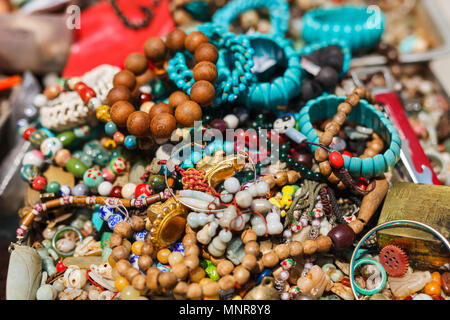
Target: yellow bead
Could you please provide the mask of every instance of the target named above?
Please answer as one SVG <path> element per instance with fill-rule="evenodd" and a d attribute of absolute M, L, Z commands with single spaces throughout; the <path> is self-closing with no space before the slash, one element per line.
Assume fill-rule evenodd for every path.
<path fill-rule="evenodd" d="M 284 186 L 281 191 L 283 194 L 287 194 L 292 195 L 295 191 L 295 190 L 292 186 L 288 185 L 286 186 Z"/>
<path fill-rule="evenodd" d="M 238 295 L 237 295 L 233 297 L 232 300 L 242 300 L 242 297 Z"/>
<path fill-rule="evenodd" d="M 116 264 L 116 262 L 110 254 L 107 260 L 111 267 L 114 268 Z"/>
<path fill-rule="evenodd" d="M 125 288 L 130 285 L 130 284 L 126 278 L 122 276 L 119 276 L 115 281 L 115 286 L 118 291 L 122 291 Z"/>
<path fill-rule="evenodd" d="M 159 262 L 163 264 L 167 264 L 168 262 L 169 256 L 171 253 L 171 251 L 169 249 L 165 248 L 160 250 L 159 250 L 157 254 L 157 258 Z"/>
<path fill-rule="evenodd" d="M 96 115 L 97 119 L 103 122 L 107 122 L 111 121 L 110 111 L 110 107 L 106 105 L 101 105 L 96 108 Z"/>
<path fill-rule="evenodd" d="M 141 254 L 142 256 L 142 248 L 144 244 L 142 241 L 135 241 L 132 246 L 131 249 L 133 253 L 140 256 Z"/>
<path fill-rule="evenodd" d="M 190 274 L 190 280 L 193 282 L 199 283 L 204 277 L 205 279 L 205 272 L 202 267 L 197 267 L 197 268 L 191 271 Z"/>
<path fill-rule="evenodd" d="M 121 300 L 135 300 L 139 298 L 140 296 L 140 292 L 133 287 L 129 285 L 122 290 L 120 296 Z"/>
<path fill-rule="evenodd" d="M 171 266 L 173 266 L 183 261 L 184 257 L 180 252 L 171 252 L 168 258 L 168 261 Z"/>
<path fill-rule="evenodd" d="M 105 148 L 109 149 L 113 149 L 117 147 L 117 146 L 116 142 L 112 139 L 105 138 L 107 139 L 102 140 L 102 144 Z"/>

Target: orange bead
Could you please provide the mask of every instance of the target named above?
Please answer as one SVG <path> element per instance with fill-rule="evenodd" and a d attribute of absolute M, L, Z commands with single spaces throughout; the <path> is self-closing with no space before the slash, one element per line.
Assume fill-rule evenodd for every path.
<path fill-rule="evenodd" d="M 116 278 L 115 282 L 115 286 L 118 291 L 121 291 L 126 287 L 130 285 L 129 281 L 124 277 L 122 276 L 120 276 Z"/>
<path fill-rule="evenodd" d="M 435 282 L 441 283 L 441 276 L 439 272 L 433 272 L 431 275 L 432 281 L 437 281 Z"/>
<path fill-rule="evenodd" d="M 205 271 L 200 266 L 190 272 L 190 278 L 191 282 L 199 283 L 205 276 Z"/>
<path fill-rule="evenodd" d="M 140 256 L 141 254 L 142 256 L 142 248 L 144 244 L 144 242 L 140 241 L 136 241 L 132 244 L 132 248 L 131 249 L 133 253 Z"/>
<path fill-rule="evenodd" d="M 440 295 L 441 293 L 441 287 L 440 282 L 432 281 L 431 281 L 425 286 L 424 291 L 424 293 L 429 294 L 427 295 L 433 296 Z"/>
<path fill-rule="evenodd" d="M 159 262 L 163 264 L 167 264 L 168 263 L 168 259 L 171 252 L 169 249 L 165 248 L 160 250 L 159 250 L 157 254 L 157 258 Z"/>

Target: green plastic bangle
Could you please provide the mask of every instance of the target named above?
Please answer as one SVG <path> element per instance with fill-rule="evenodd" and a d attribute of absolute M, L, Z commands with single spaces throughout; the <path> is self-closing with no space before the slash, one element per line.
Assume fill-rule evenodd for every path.
<path fill-rule="evenodd" d="M 358 292 L 364 295 L 373 295 L 381 291 L 384 287 L 386 283 L 387 277 L 386 272 L 384 268 L 379 262 L 374 259 L 368 258 L 363 258 L 358 260 L 355 264 L 353 268 L 352 276 L 351 280 L 357 292 Z M 359 287 L 355 281 L 354 280 L 354 271 L 359 265 L 363 264 L 367 264 L 367 263 L 375 265 L 380 271 L 381 275 L 381 282 L 379 286 L 371 290 L 367 290 Z"/>

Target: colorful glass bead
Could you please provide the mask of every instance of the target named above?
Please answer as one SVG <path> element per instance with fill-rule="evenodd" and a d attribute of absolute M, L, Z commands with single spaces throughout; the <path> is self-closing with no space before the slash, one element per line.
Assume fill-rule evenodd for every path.
<path fill-rule="evenodd" d="M 135 193 L 135 197 L 137 198 L 141 197 L 141 196 L 145 198 L 147 196 L 151 195 L 152 191 L 151 193 L 150 186 L 146 183 L 141 183 L 136 186 Z"/>
<path fill-rule="evenodd" d="M 86 86 L 87 87 L 83 88 L 78 92 L 80 96 L 83 101 L 83 102 L 87 103 L 91 98 L 96 97 L 96 95 L 95 91 L 91 88 Z"/>
<path fill-rule="evenodd" d="M 89 189 L 88 188 L 85 184 L 81 183 L 80 183 L 76 185 L 71 189 L 71 194 L 75 196 L 81 196 L 86 195 L 89 193 Z"/>
<path fill-rule="evenodd" d="M 42 176 L 39 176 L 35 178 L 32 183 L 32 187 L 34 190 L 41 191 L 45 189 L 47 184 L 47 182 L 46 178 Z"/>
<path fill-rule="evenodd" d="M 118 131 L 114 133 L 113 137 L 114 141 L 118 144 L 123 144 L 125 137 L 123 133 L 122 135 L 122 133 Z"/>
<path fill-rule="evenodd" d="M 52 181 L 47 184 L 46 191 L 50 193 L 57 193 L 59 191 L 61 184 L 55 181 Z"/>
<path fill-rule="evenodd" d="M 24 181 L 31 183 L 35 178 L 39 176 L 39 169 L 37 166 L 29 164 L 22 167 L 21 172 L 21 176 Z"/>
<path fill-rule="evenodd" d="M 87 187 L 96 189 L 100 184 L 102 181 L 103 183 L 103 178 L 102 174 L 100 170 L 95 168 L 90 168 L 84 173 L 83 178 L 84 183 Z"/>
<path fill-rule="evenodd" d="M 135 149 L 137 146 L 137 140 L 136 136 L 132 135 L 129 135 L 125 137 L 124 144 L 126 148 L 131 149 Z"/>
<path fill-rule="evenodd" d="M 91 167 L 93 164 L 94 159 L 91 155 L 84 153 L 82 153 L 79 158 L 80 161 L 87 167 Z"/>
<path fill-rule="evenodd" d="M 71 131 L 66 131 L 57 135 L 57 137 L 62 143 L 64 147 L 66 147 L 70 145 L 76 138 L 75 134 Z"/>
<path fill-rule="evenodd" d="M 103 148 L 99 148 L 99 152 L 95 155 L 94 160 L 95 163 L 100 166 L 106 166 L 109 161 L 109 155 L 107 151 Z"/>
<path fill-rule="evenodd" d="M 125 161 L 122 157 L 115 157 L 117 158 L 113 158 L 110 162 L 110 169 L 116 174 L 120 174 L 124 173 L 127 167 L 127 165 Z"/>
<path fill-rule="evenodd" d="M 42 153 L 45 157 L 53 159 L 58 151 L 62 149 L 63 148 L 63 144 L 62 143 L 59 139 L 55 137 L 50 137 L 52 138 L 48 138 L 43 141 L 40 148 Z"/>
<path fill-rule="evenodd" d="M 111 182 L 107 181 L 104 181 L 100 183 L 97 189 L 99 194 L 102 196 L 108 196 L 110 193 L 113 187 Z"/>
<path fill-rule="evenodd" d="M 105 124 L 105 133 L 108 135 L 112 136 L 118 130 L 117 126 L 114 122 L 110 121 Z"/>
<path fill-rule="evenodd" d="M 44 140 L 48 138 L 48 137 L 43 131 L 38 129 L 39 130 L 34 130 L 29 137 L 28 141 L 29 140 L 33 145 L 39 146 Z"/>
<path fill-rule="evenodd" d="M 62 185 L 59 190 L 60 196 L 64 196 L 72 194 L 71 193 L 71 187 L 67 185 Z"/>
<path fill-rule="evenodd" d="M 113 182 L 115 179 L 115 174 L 108 168 L 104 168 L 103 170 L 102 168 L 102 173 L 104 180 L 111 182 Z"/>
<path fill-rule="evenodd" d="M 337 168 L 337 169 L 342 167 L 344 164 L 344 160 L 342 156 L 339 152 L 335 151 L 334 151 L 329 154 L 329 160 L 332 167 Z"/>
<path fill-rule="evenodd" d="M 114 230 L 114 228 L 117 224 L 118 223 L 124 220 L 122 216 L 119 214 L 113 214 L 113 215 L 109 217 L 107 221 L 108 225 L 111 230 Z"/>
<path fill-rule="evenodd" d="M 101 206 L 99 210 L 99 216 L 102 220 L 107 221 L 108 221 L 111 216 L 115 214 L 115 209 L 105 205 L 106 206 Z"/>
<path fill-rule="evenodd" d="M 63 167 L 65 166 L 67 162 L 71 157 L 72 156 L 70 151 L 66 149 L 62 149 L 58 151 L 55 156 L 55 163 L 59 166 Z"/>
<path fill-rule="evenodd" d="M 25 140 L 29 140 L 29 139 L 31 135 L 36 129 L 33 127 L 30 127 L 26 128 L 23 132 L 22 136 Z"/>
<path fill-rule="evenodd" d="M 101 105 L 96 108 L 96 115 L 97 119 L 104 122 L 108 122 L 111 121 L 110 111 L 110 107 L 106 105 Z"/>
<path fill-rule="evenodd" d="M 111 197 L 118 198 L 122 198 L 122 192 L 121 194 L 122 188 L 121 186 L 114 186 L 111 191 L 109 195 Z"/>
<path fill-rule="evenodd" d="M 91 133 L 91 128 L 87 125 L 82 125 L 82 126 L 75 128 L 73 132 L 77 138 L 84 138 Z"/>
<path fill-rule="evenodd" d="M 26 153 L 25 154 L 23 158 L 22 163 L 23 165 L 27 165 L 29 164 L 37 166 L 39 168 L 41 168 L 44 163 L 44 157 L 40 151 L 38 150 L 33 150 Z"/>
<path fill-rule="evenodd" d="M 83 162 L 73 157 L 67 161 L 65 166 L 68 171 L 75 175 L 75 177 L 80 178 L 83 176 L 84 172 L 88 169 Z"/>

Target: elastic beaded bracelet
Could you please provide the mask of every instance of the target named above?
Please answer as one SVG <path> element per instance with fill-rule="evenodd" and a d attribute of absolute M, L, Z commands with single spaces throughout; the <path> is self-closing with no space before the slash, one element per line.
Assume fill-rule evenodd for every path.
<path fill-rule="evenodd" d="M 389 148 L 383 155 L 379 154 L 372 158 L 368 157 L 364 159 L 343 155 L 344 167 L 349 170 L 351 175 L 355 177 L 373 178 L 391 170 L 399 159 L 401 142 L 398 132 L 395 128 L 382 112 L 378 110 L 364 99 L 360 99 L 358 103 L 349 111 L 348 117 L 344 114 L 338 125 L 342 125 L 346 117 L 348 121 L 359 123 L 364 126 L 371 128 L 389 144 Z M 326 95 L 311 101 L 300 111 L 297 124 L 303 134 L 313 143 L 319 143 L 319 137 L 312 124 L 324 118 L 331 118 L 336 119 L 337 106 L 346 101 L 347 97 L 337 97 L 333 95 Z M 318 147 L 311 145 L 311 149 L 314 153 Z M 339 111 L 337 115 L 342 115 Z"/>
<path fill-rule="evenodd" d="M 271 33 L 283 36 L 288 29 L 290 15 L 288 2 L 281 0 L 249 0 L 243 1 L 239 0 L 235 0 L 230 2 L 222 8 L 216 11 L 212 18 L 213 23 L 224 27 L 227 29 L 232 21 L 245 11 L 252 9 L 263 8 L 267 8 L 270 16 L 271 26 Z"/>
<path fill-rule="evenodd" d="M 385 18 L 381 10 L 371 10 L 367 7 L 350 6 L 336 8 L 318 9 L 308 11 L 303 17 L 303 25 L 302 36 L 305 42 L 313 42 L 328 41 L 336 39 L 345 41 L 353 51 L 372 48 L 379 42 L 384 30 Z"/>
<path fill-rule="evenodd" d="M 269 35 L 258 33 L 246 36 L 250 39 L 250 43 L 255 52 L 254 59 L 257 60 L 261 57 L 272 57 L 277 63 L 282 62 L 285 69 L 284 74 L 270 81 L 258 82 L 254 83 L 249 89 L 247 94 L 242 97 L 244 104 L 249 108 L 271 109 L 275 112 L 280 112 L 278 106 L 287 106 L 288 102 L 300 92 L 301 88 L 301 82 L 305 75 L 305 72 L 300 63 L 300 54 L 293 49 L 290 41 L 278 35 Z"/>
<path fill-rule="evenodd" d="M 338 39 L 330 39 L 332 40 L 313 43 L 308 44 L 301 49 L 300 52 L 301 56 L 309 55 L 314 52 L 321 49 L 331 45 L 336 45 L 340 47 L 342 51 L 344 56 L 342 69 L 338 76 L 343 77 L 347 73 L 349 69 L 352 56 L 351 51 L 349 47 L 346 42 Z"/>

